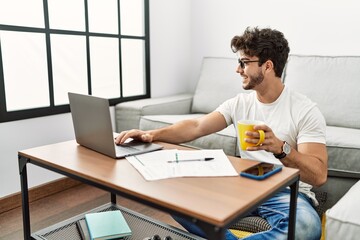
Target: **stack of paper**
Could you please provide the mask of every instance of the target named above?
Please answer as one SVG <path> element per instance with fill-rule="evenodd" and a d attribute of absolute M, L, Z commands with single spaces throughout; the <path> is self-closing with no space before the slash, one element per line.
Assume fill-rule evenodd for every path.
<path fill-rule="evenodd" d="M 127 157 L 126 158 L 143 176 L 147 180 L 155 180 L 179 177 L 198 177 L 231 176 L 238 176 L 238 174 L 225 154 L 222 149 L 210 150 L 180 150 L 175 149 L 171 150 L 163 150 Z"/>
<path fill-rule="evenodd" d="M 132 235 L 132 232 L 122 214 L 118 209 L 114 211 L 101 212 L 85 214 L 85 218 L 87 225 L 88 230 L 90 234 L 90 238 L 95 240 L 106 239 L 113 239 Z"/>

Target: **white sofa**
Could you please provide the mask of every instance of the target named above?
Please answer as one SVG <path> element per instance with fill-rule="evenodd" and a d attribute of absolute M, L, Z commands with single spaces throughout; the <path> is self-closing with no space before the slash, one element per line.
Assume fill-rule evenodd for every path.
<path fill-rule="evenodd" d="M 360 180 L 354 185 L 353 185 L 347 193 L 330 209 L 326 211 L 325 237 L 325 239 L 329 240 L 346 239 L 358 239 L 360 234 L 360 211 L 356 208 L 360 201 Z"/>
<path fill-rule="evenodd" d="M 333 205 L 360 177 L 360 100 L 358 96 L 360 92 L 360 57 L 332 56 L 312 56 L 290 55 L 282 77 L 284 84 L 293 89 L 306 95 L 317 103 L 327 122 L 327 146 L 329 157 L 329 182 L 319 189 L 327 193 L 327 202 L 324 207 L 326 209 Z M 212 111 L 220 104 L 240 92 L 244 92 L 240 77 L 235 71 L 238 61 L 234 58 L 224 58 L 206 57 L 203 61 L 195 93 L 182 94 L 161 98 L 155 98 L 126 102 L 116 105 L 115 112 L 117 131 L 121 131 L 136 128 L 147 130 L 162 127 L 184 119 L 197 117 Z M 226 154 L 235 156 L 239 155 L 236 133 L 234 126 L 230 126 L 220 132 L 203 137 L 185 144 L 200 148 L 222 148 Z"/>

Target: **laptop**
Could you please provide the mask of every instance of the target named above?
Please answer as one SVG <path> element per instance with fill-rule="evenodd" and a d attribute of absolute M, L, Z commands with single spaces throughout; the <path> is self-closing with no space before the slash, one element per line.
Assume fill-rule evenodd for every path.
<path fill-rule="evenodd" d="M 77 143 L 85 147 L 114 158 L 121 158 L 157 150 L 164 148 L 160 145 L 152 143 L 147 143 L 133 140 L 121 145 L 116 145 L 114 139 L 117 134 L 113 132 L 108 99 L 93 96 L 74 93 L 68 93 L 68 94 L 74 130 Z"/>

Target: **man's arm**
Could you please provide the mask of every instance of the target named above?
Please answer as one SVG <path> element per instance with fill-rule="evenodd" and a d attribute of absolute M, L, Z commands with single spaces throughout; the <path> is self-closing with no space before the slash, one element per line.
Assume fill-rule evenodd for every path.
<path fill-rule="evenodd" d="M 213 112 L 199 118 L 187 120 L 182 121 L 167 127 L 162 128 L 154 130 L 145 131 L 134 129 L 128 131 L 124 131 L 119 134 L 115 140 L 115 144 L 122 144 L 129 138 L 140 140 L 145 142 L 160 141 L 172 143 L 180 143 L 187 142 L 206 135 L 219 131 L 223 129 L 227 126 L 225 119 L 221 113 L 217 112 Z"/>
<path fill-rule="evenodd" d="M 284 159 L 280 159 L 285 166 L 296 168 L 300 170 L 300 180 L 306 183 L 308 183 L 314 186 L 320 186 L 326 182 L 327 178 L 327 166 L 328 158 L 327 154 L 326 145 L 321 143 L 303 143 L 298 145 L 298 150 L 292 149 L 289 155 L 287 155 Z"/>

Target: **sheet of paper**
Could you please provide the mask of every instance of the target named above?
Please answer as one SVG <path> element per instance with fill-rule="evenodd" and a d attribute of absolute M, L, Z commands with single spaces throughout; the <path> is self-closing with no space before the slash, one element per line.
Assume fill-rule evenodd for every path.
<path fill-rule="evenodd" d="M 181 150 L 174 149 L 170 150 L 166 150 L 156 151 L 134 156 L 126 157 L 126 158 L 143 176 L 147 181 L 179 177 L 195 177 L 218 176 L 238 176 L 238 174 L 225 154 L 222 149 L 210 150 Z M 205 158 L 214 158 L 213 160 L 207 161 L 187 161 L 185 160 L 201 159 Z M 177 158 L 178 162 L 175 162 Z"/>

